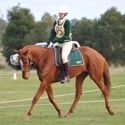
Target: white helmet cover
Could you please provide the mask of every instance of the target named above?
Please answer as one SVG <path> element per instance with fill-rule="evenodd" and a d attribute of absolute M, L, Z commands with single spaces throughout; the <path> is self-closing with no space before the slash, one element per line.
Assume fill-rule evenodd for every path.
<path fill-rule="evenodd" d="M 15 66 L 18 65 L 19 65 L 19 55 L 17 54 L 13 54 L 15 55 L 11 55 L 10 58 L 10 63 Z"/>
<path fill-rule="evenodd" d="M 58 13 L 68 13 L 69 11 L 68 7 L 66 6 L 61 6 L 59 9 Z"/>

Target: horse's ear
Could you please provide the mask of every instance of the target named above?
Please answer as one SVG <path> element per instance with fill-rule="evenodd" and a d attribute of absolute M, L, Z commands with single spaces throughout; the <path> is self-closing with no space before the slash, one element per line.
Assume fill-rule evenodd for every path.
<path fill-rule="evenodd" d="M 28 49 L 25 49 L 23 52 L 24 55 L 27 55 L 28 51 Z"/>
<path fill-rule="evenodd" d="M 28 51 L 28 49 L 21 49 L 16 51 L 18 52 L 16 53 L 20 54 L 27 55 Z"/>

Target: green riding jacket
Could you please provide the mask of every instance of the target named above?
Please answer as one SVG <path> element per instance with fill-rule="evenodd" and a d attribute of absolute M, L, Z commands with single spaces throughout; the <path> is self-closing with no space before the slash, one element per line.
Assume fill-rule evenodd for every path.
<path fill-rule="evenodd" d="M 51 41 L 55 43 L 55 42 L 62 43 L 66 41 L 71 41 L 72 40 L 71 33 L 71 23 L 68 19 L 64 22 L 63 26 L 64 28 L 64 32 L 63 36 L 59 37 L 58 38 L 57 34 L 55 30 L 55 26 L 57 25 L 57 22 L 55 21 L 52 29 L 50 34 L 49 41 Z"/>

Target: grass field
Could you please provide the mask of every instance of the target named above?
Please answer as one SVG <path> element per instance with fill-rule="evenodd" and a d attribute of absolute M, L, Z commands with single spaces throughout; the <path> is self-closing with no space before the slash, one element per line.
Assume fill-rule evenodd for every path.
<path fill-rule="evenodd" d="M 124 125 L 125 123 L 125 68 L 116 68 L 114 69 L 110 69 L 111 73 L 112 87 L 111 92 L 111 96 L 110 100 L 111 106 L 115 113 L 115 115 L 111 116 L 108 114 L 106 108 L 105 110 L 104 100 L 101 93 L 98 89 L 94 83 L 89 77 L 85 80 L 83 88 L 84 89 L 83 94 L 80 100 L 80 102 L 77 106 L 75 111 L 70 118 L 58 118 L 58 115 L 54 108 L 50 103 L 46 97 L 47 97 L 45 92 L 42 99 L 39 102 L 33 113 L 32 119 L 28 121 L 24 120 L 24 117 L 29 108 L 32 99 L 39 85 L 39 81 L 38 80 L 35 72 L 31 73 L 31 75 L 30 79 L 26 81 L 21 78 L 21 72 L 17 72 L 17 80 L 13 80 L 13 74 L 12 72 L 5 74 L 7 73 L 0 73 L 0 125 Z M 55 96 L 56 95 L 56 99 L 65 114 L 67 112 L 74 98 L 74 79 L 72 79 L 69 84 L 62 85 L 58 83 L 53 84 L 54 92 Z"/>

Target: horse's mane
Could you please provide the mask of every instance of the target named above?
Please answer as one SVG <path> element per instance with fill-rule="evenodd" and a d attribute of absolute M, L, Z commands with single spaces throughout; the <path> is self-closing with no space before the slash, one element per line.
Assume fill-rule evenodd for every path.
<path fill-rule="evenodd" d="M 28 45 L 24 46 L 21 50 L 23 51 L 32 50 L 38 50 L 45 51 L 49 49 L 46 47 L 44 47 L 36 45 Z"/>

